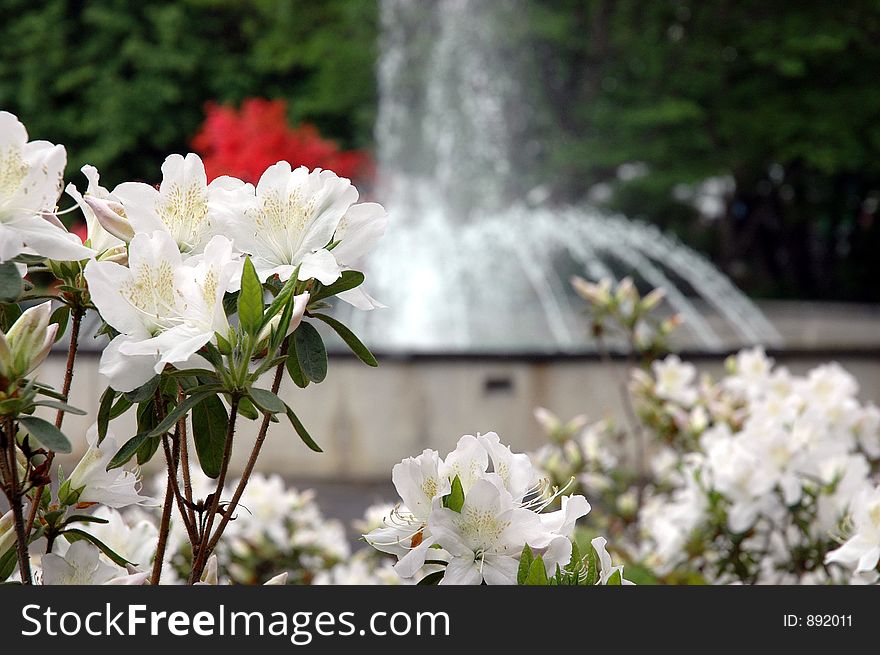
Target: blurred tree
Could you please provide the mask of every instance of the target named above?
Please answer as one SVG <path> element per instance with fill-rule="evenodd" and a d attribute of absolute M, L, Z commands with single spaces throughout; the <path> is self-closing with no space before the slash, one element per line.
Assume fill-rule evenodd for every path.
<path fill-rule="evenodd" d="M 536 56 L 554 127 L 540 136 L 558 199 L 570 200 L 589 194 L 632 216 L 643 216 L 678 232 L 688 242 L 709 251 L 738 282 L 753 292 L 880 300 L 878 250 L 880 246 L 880 84 L 880 2 L 872 0 L 785 2 L 781 0 L 532 0 L 531 7 Z"/>
<path fill-rule="evenodd" d="M 189 141 L 204 119 L 205 102 L 238 103 L 251 96 L 287 99 L 292 123 L 309 122 L 347 148 L 369 145 L 373 121 L 375 85 L 374 72 L 377 19 L 375 2 L 287 0 L 155 0 L 150 2 L 53 0 L 0 0 L 0 107 L 18 114 L 34 137 L 66 144 L 70 158 L 68 178 L 82 163 L 96 164 L 109 186 L 127 179 L 156 180 L 160 163 L 167 153 L 189 151 Z"/>

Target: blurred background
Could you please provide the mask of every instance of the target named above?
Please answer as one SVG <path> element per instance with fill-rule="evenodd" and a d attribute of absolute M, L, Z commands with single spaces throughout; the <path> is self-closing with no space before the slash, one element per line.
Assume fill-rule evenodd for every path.
<path fill-rule="evenodd" d="M 0 107 L 19 115 L 33 137 L 66 145 L 69 159 L 67 179 L 81 185 L 80 166 L 94 164 L 107 188 L 127 180 L 159 181 L 159 167 L 167 153 L 195 151 L 203 157 L 210 177 L 228 173 L 253 182 L 275 160 L 329 168 L 354 180 L 364 198 L 386 203 L 392 219 L 384 245 L 367 266 L 367 287 L 389 308 L 346 318 L 378 353 L 380 370 L 368 370 L 342 355 L 334 356 L 326 383 L 287 395 L 326 452 L 315 456 L 275 425 L 261 468 L 324 487 L 337 515 L 354 516 L 370 501 L 385 495 L 392 464 L 427 447 L 447 449 L 464 433 L 494 430 L 520 450 L 542 442 L 531 410 L 545 405 L 563 417 L 586 412 L 594 418 L 620 413 L 616 391 L 607 381 L 627 367 L 623 352 L 601 362 L 568 278 L 633 277 L 641 291 L 661 285 L 670 291 L 666 311 L 686 318 L 679 347 L 708 371 L 719 371 L 727 352 L 760 343 L 795 371 L 835 358 L 858 376 L 865 400 L 880 401 L 880 83 L 880 2 L 875 1 L 617 0 L 325 0 L 156 0 L 152 3 L 0 0 Z M 77 373 L 73 403 L 88 406 L 97 387 L 97 343 Z M 60 376 L 61 354 L 43 376 Z"/>

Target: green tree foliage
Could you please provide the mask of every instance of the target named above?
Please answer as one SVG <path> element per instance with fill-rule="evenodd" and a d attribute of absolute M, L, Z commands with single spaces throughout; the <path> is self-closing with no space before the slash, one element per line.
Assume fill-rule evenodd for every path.
<path fill-rule="evenodd" d="M 211 100 L 236 103 L 249 96 L 288 99 L 292 122 L 311 121 L 326 135 L 351 148 L 369 144 L 374 112 L 377 12 L 374 2 L 287 0 L 153 0 L 149 2 L 50 0 L 0 0 L 0 107 L 18 114 L 33 136 L 68 145 L 71 171 L 86 163 L 97 165 L 110 185 L 129 179 L 155 180 L 159 164 L 168 152 L 185 152 L 203 117 L 204 102 Z"/>
<path fill-rule="evenodd" d="M 547 166 L 556 182 L 557 196 L 574 200 L 600 180 L 614 185 L 610 207 L 653 220 L 679 232 L 683 238 L 713 252 L 722 265 L 750 290 L 766 293 L 880 299 L 875 281 L 880 274 L 875 253 L 880 245 L 880 83 L 880 4 L 875 0 L 784 2 L 780 0 L 576 0 L 532 1 L 533 38 L 554 127 L 545 134 Z M 720 175 L 731 177 L 736 185 L 722 220 L 701 221 L 690 204 L 675 199 L 674 188 Z M 620 164 L 642 161 L 648 173 L 623 182 L 615 175 Z"/>

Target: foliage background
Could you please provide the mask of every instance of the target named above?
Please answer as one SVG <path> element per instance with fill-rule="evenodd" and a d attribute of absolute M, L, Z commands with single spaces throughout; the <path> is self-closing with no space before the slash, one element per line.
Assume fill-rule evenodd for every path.
<path fill-rule="evenodd" d="M 558 201 L 582 201 L 601 183 L 611 190 L 602 201 L 607 207 L 660 224 L 707 253 L 749 293 L 764 296 L 880 301 L 880 216 L 880 1 L 768 0 L 522 0 L 529 18 L 525 33 L 512 35 L 533 51 L 539 105 L 532 139 L 541 144 L 540 172 Z M 206 101 L 237 103 L 250 96 L 287 99 L 291 122 L 310 121 L 345 148 L 370 148 L 376 108 L 375 66 L 378 12 L 375 0 L 155 0 L 150 2 L 50 0 L 0 0 L 0 106 L 20 115 L 34 137 L 67 144 L 73 170 L 88 162 L 103 170 L 109 186 L 127 179 L 152 179 L 165 153 L 186 151 L 203 118 Z M 717 175 L 731 178 L 736 190 L 724 197 L 721 215 L 710 220 L 674 192 Z M 635 162 L 644 174 L 621 180 L 619 166 Z"/>

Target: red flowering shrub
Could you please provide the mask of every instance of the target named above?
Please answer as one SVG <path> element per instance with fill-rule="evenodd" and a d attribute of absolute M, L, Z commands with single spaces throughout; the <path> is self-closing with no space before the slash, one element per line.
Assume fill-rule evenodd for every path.
<path fill-rule="evenodd" d="M 221 175 L 230 175 L 255 184 L 265 169 L 280 160 L 286 160 L 294 167 L 302 165 L 312 168 L 318 167 L 331 170 L 342 177 L 362 180 L 372 173 L 372 163 L 367 153 L 358 150 L 342 151 L 334 142 L 324 139 L 313 125 L 307 124 L 291 127 L 287 121 L 285 101 L 253 98 L 244 101 L 240 109 L 208 103 L 206 107 L 206 119 L 192 143 L 192 147 L 203 159 L 209 181 Z"/>

